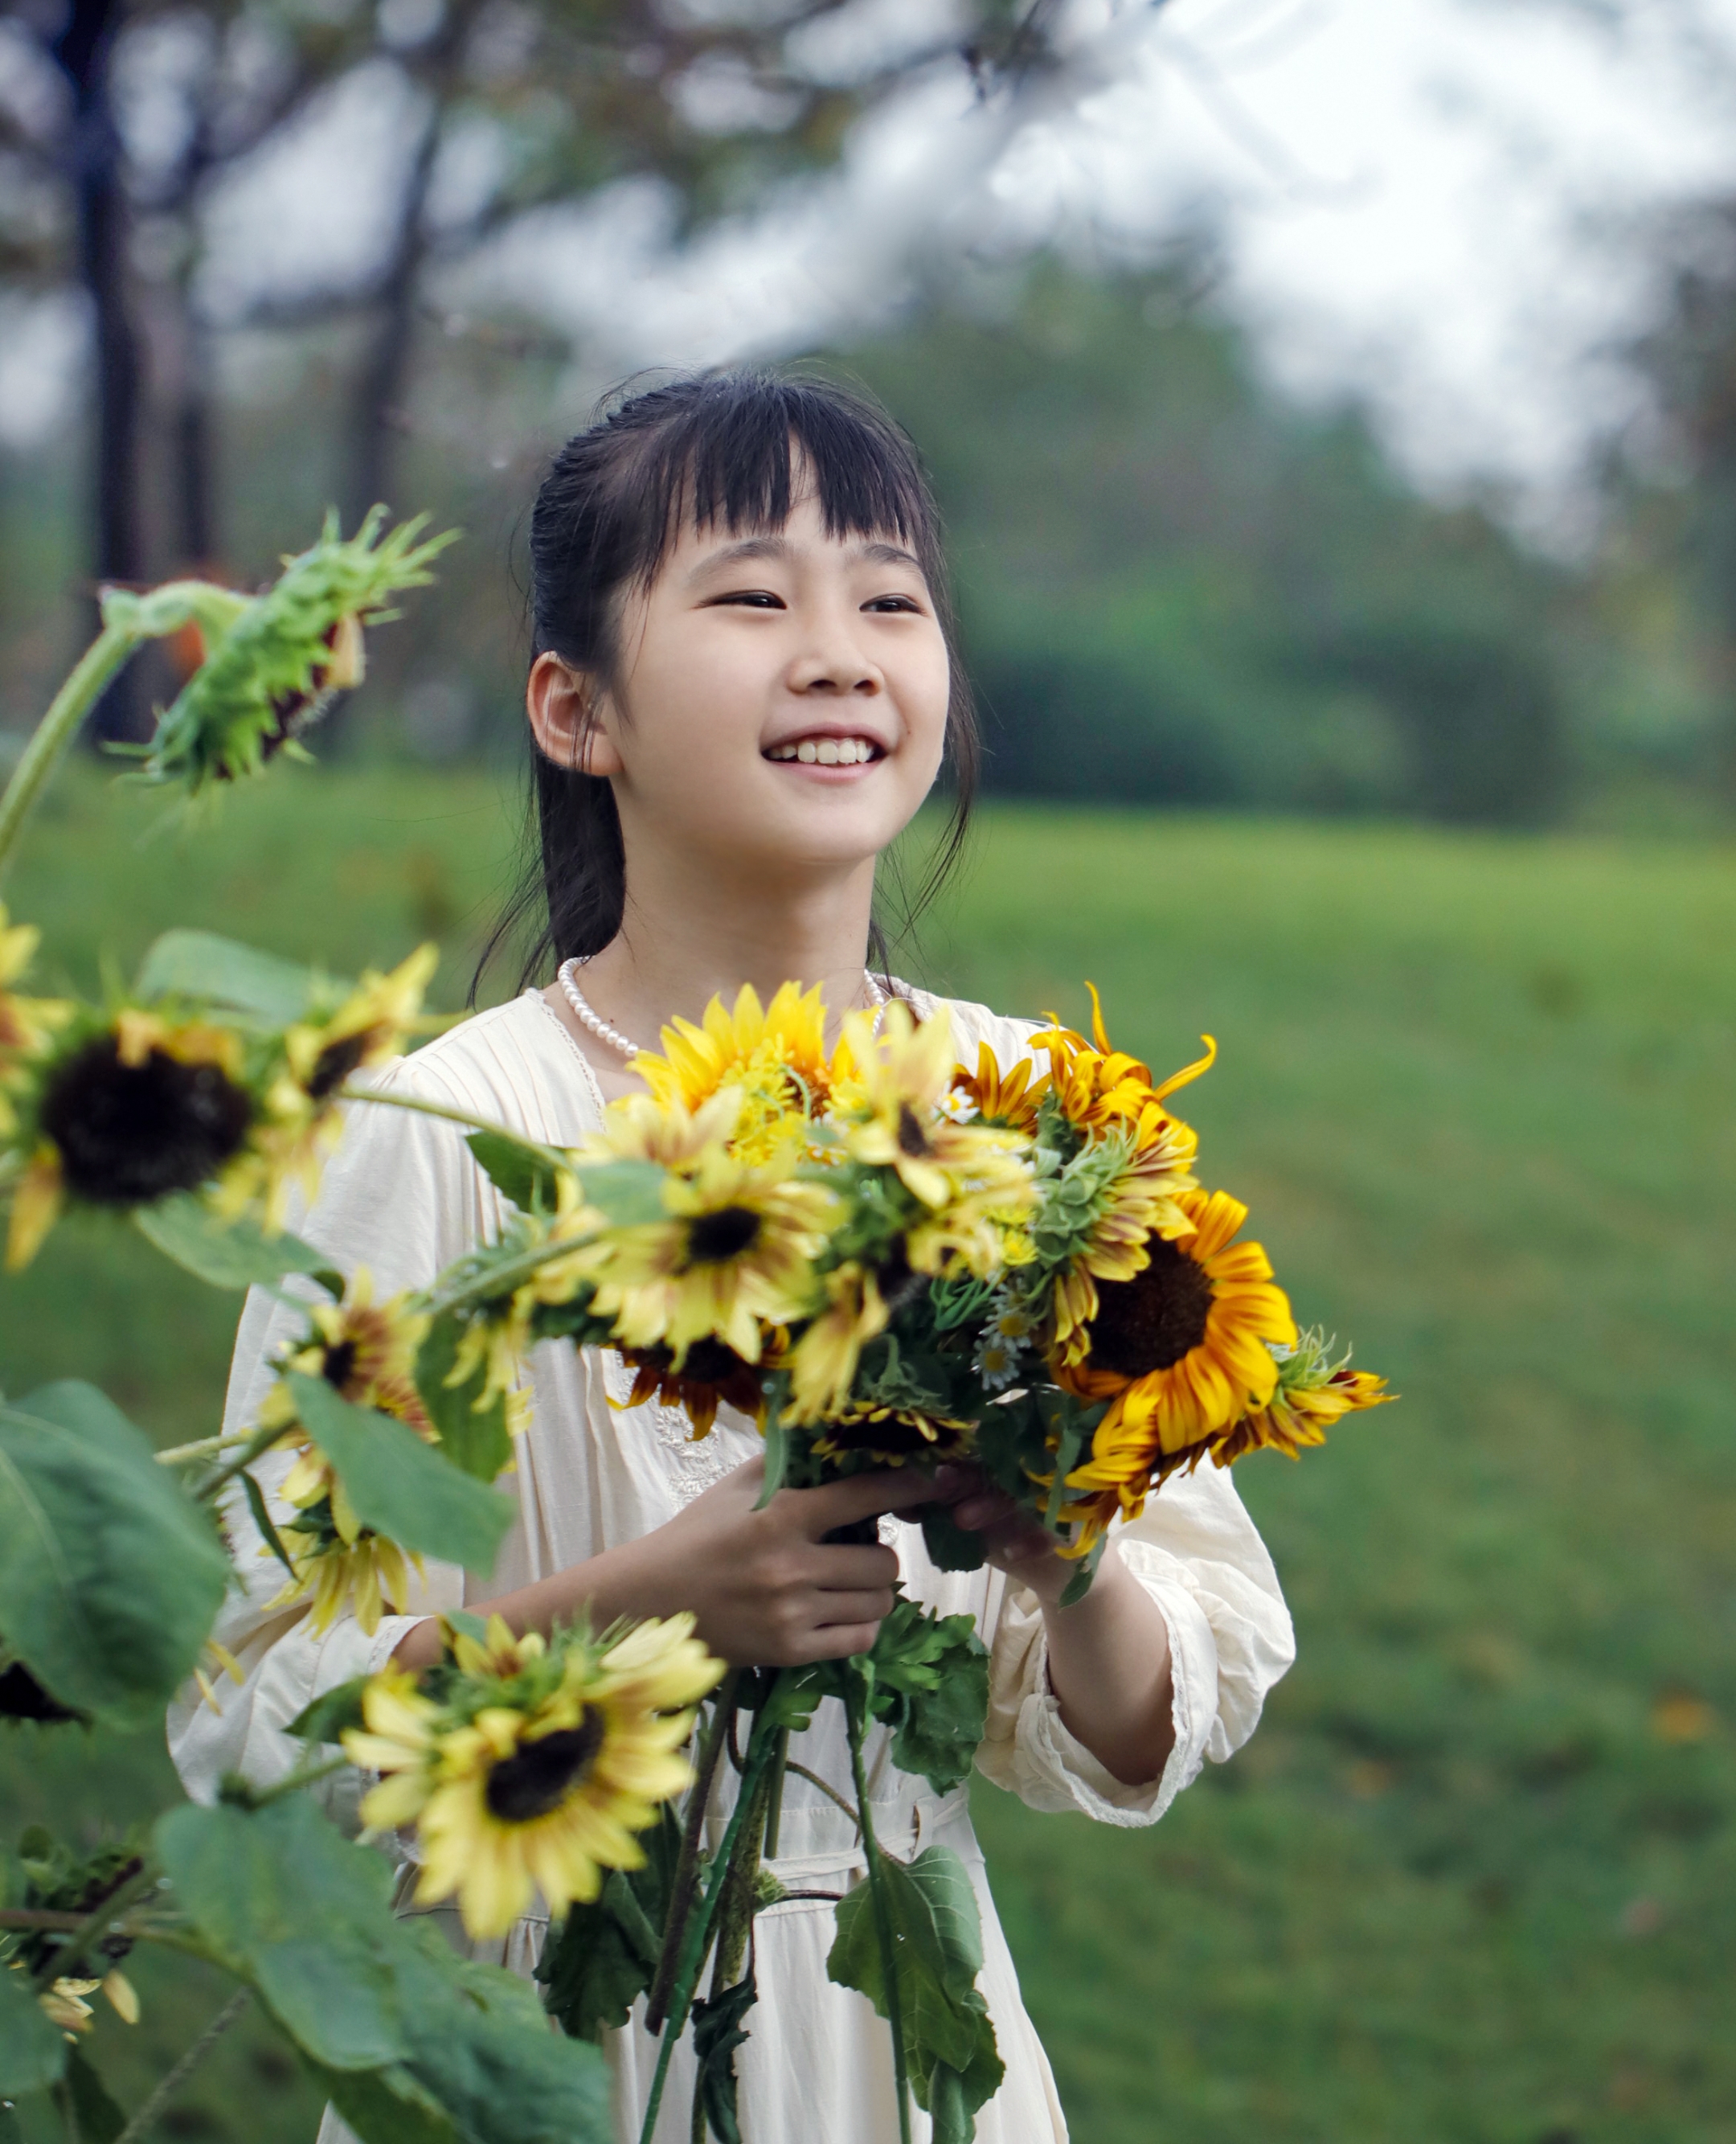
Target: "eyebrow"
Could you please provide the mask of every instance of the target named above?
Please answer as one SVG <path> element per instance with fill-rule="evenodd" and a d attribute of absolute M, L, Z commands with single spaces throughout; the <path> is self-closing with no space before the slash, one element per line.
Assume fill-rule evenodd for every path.
<path fill-rule="evenodd" d="M 714 551 L 692 569 L 687 578 L 691 585 L 722 568 L 756 559 L 784 559 L 791 556 L 791 547 L 785 537 L 773 533 L 742 538 Z M 865 563 L 907 567 L 921 574 L 920 561 L 907 548 L 878 540 L 865 542 L 858 548 L 856 555 Z"/>

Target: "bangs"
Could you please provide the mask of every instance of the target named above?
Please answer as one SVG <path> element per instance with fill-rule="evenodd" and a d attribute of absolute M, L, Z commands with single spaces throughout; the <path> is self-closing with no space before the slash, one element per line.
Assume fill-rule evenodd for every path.
<path fill-rule="evenodd" d="M 801 488 L 812 484 L 827 534 L 833 538 L 895 535 L 915 552 L 931 584 L 939 585 L 940 564 L 934 513 L 914 450 L 901 432 L 878 409 L 830 383 L 821 385 L 769 374 L 734 372 L 638 395 L 607 420 L 641 434 L 623 471 L 622 579 L 652 580 L 685 527 L 720 527 L 732 534 L 778 534 L 787 522 Z"/>

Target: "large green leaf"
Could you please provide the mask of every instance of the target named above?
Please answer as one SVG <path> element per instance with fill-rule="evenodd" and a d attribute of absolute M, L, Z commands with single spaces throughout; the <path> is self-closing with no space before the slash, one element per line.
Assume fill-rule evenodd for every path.
<path fill-rule="evenodd" d="M 454 1467 L 486 1483 L 492 1483 L 512 1459 L 512 1439 L 508 1430 L 506 1393 L 498 1392 L 487 1407 L 479 1410 L 474 1403 L 487 1382 L 487 1363 L 477 1362 L 469 1377 L 455 1386 L 449 1382 L 464 1333 L 464 1323 L 453 1313 L 436 1316 L 417 1352 L 414 1372 L 418 1392 L 430 1420 L 440 1433 L 440 1452 Z"/>
<path fill-rule="evenodd" d="M 738 2112 L 738 2083 L 735 2065 L 735 2052 L 751 2037 L 743 2022 L 757 2001 L 755 1978 L 751 1970 L 743 1979 L 712 1998 L 696 2000 L 692 2009 L 692 2027 L 697 2065 L 695 2091 L 712 2135 L 721 2144 L 742 2144 Z"/>
<path fill-rule="evenodd" d="M 513 1521 L 513 1507 L 508 1501 L 444 1457 L 401 1421 L 346 1401 L 325 1379 L 292 1371 L 286 1378 L 303 1427 L 335 1465 L 355 1510 L 363 1523 L 409 1549 L 484 1573 L 491 1571 L 501 1538 Z"/>
<path fill-rule="evenodd" d="M 681 1825 L 672 1808 L 665 1804 L 657 1826 L 638 1835 L 647 1859 L 637 1870 L 609 1872 L 595 1901 L 573 1906 L 547 1944 L 535 1972 L 548 2011 L 572 2037 L 598 2042 L 604 2028 L 624 2027 L 634 2000 L 651 1986 L 661 1951 L 681 1842 Z"/>
<path fill-rule="evenodd" d="M 938 1619 L 902 1596 L 880 1625 L 872 1651 L 848 1663 L 846 1670 L 866 1683 L 870 1714 L 892 1728 L 892 1759 L 901 1769 L 925 1777 L 937 1793 L 946 1793 L 967 1778 L 987 1724 L 989 1655 L 968 1615 Z"/>
<path fill-rule="evenodd" d="M 880 1854 L 874 1869 L 892 1922 L 894 1961 L 907 2067 L 915 2098 L 933 2117 L 935 2144 L 964 2144 L 974 2133 L 974 2113 L 998 2087 L 1004 2072 L 985 1998 L 974 1985 L 982 1964 L 980 1918 L 970 1875 L 958 1856 L 945 1847 L 930 1846 L 907 1864 Z M 837 1934 L 827 1963 L 829 1978 L 866 1995 L 883 2017 L 890 2017 L 870 1885 L 866 1882 L 848 1894 L 837 1908 Z"/>
<path fill-rule="evenodd" d="M 64 2072 L 67 2042 L 40 2008 L 28 1974 L 0 1967 L 0 2098 L 42 2089 L 57 2082 Z"/>
<path fill-rule="evenodd" d="M 291 1273 L 313 1275 L 334 1295 L 341 1296 L 345 1283 L 325 1255 L 286 1231 L 268 1238 L 246 1217 L 226 1224 L 197 1197 L 186 1193 L 135 1210 L 134 1224 L 159 1251 L 210 1285 L 229 1290 L 242 1290 L 255 1285 L 271 1286 Z"/>
<path fill-rule="evenodd" d="M 250 1015 L 270 1027 L 289 1025 L 321 1005 L 338 1002 L 350 987 L 305 967 L 204 931 L 175 928 L 158 937 L 146 952 L 135 985 L 141 998 L 184 997 L 201 1000 Z"/>
<path fill-rule="evenodd" d="M 151 1445 L 93 1386 L 69 1381 L 43 1387 L 12 1406 L 0 1405 L 0 1631 L 38 1682 L 61 1704 L 119 1725 L 141 1724 L 156 1716 L 193 1667 L 222 1599 L 231 1569 L 211 1521 L 154 1459 Z"/>
<path fill-rule="evenodd" d="M 581 1167 L 579 1177 L 584 1203 L 602 1211 L 613 1228 L 640 1227 L 667 1219 L 668 1212 L 662 1200 L 667 1174 L 658 1164 L 637 1159 L 621 1159 Z"/>
<path fill-rule="evenodd" d="M 304 2052 L 345 2117 L 370 2144 L 606 2144 L 610 2134 L 606 2070 L 596 2050 L 551 2033 L 533 1991 L 512 1974 L 457 1957 L 429 1920 L 392 1916 L 389 1866 L 377 1854 L 345 1840 L 305 1795 L 292 1795 L 255 1810 L 183 1805 L 160 1820 L 156 1853 L 201 1939 L 256 1992 L 268 2012 Z"/>
<path fill-rule="evenodd" d="M 365 1675 L 345 1681 L 317 1696 L 290 1722 L 284 1731 L 295 1737 L 315 1744 L 338 1744 L 345 1730 L 364 1726 L 363 1696 L 372 1678 Z"/>

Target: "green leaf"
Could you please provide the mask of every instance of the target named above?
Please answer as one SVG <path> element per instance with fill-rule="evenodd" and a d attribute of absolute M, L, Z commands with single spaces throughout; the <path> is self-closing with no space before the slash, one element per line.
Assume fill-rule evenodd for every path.
<path fill-rule="evenodd" d="M 300 965 L 203 931 L 176 928 L 158 937 L 147 951 L 135 985 L 138 995 L 147 1000 L 168 997 L 194 999 L 250 1015 L 270 1026 L 290 1025 L 323 1004 L 339 1002 L 351 987 Z"/>
<path fill-rule="evenodd" d="M 126 2127 L 126 2117 L 79 2049 L 68 2049 L 64 2083 L 77 2122 L 79 2144 L 112 2144 Z"/>
<path fill-rule="evenodd" d="M 286 1378 L 302 1426 L 336 1468 L 355 1511 L 363 1523 L 405 1547 L 485 1574 L 492 1569 L 499 1543 L 514 1516 L 513 1506 L 424 1443 L 409 1427 L 394 1417 L 351 1404 L 322 1378 L 292 1371 Z"/>
<path fill-rule="evenodd" d="M 938 1619 L 902 1596 L 881 1624 L 870 1653 L 848 1670 L 867 1681 L 870 1712 L 892 1730 L 891 1755 L 900 1769 L 926 1778 L 937 1793 L 945 1793 L 967 1778 L 987 1725 L 989 1656 L 969 1615 Z"/>
<path fill-rule="evenodd" d="M 195 1665 L 231 1575 L 212 1522 L 155 1460 L 151 1443 L 93 1386 L 70 1381 L 48 1385 L 0 1412 L 0 1625 L 10 1649 L 58 1703 L 124 1726 L 153 1720 Z"/>
<path fill-rule="evenodd" d="M 39 2006 L 28 1973 L 0 1967 L 0 2097 L 8 2097 L 47 2087 L 59 2080 L 64 2072 L 67 2043 Z"/>
<path fill-rule="evenodd" d="M 487 1382 L 487 1365 L 479 1362 L 467 1380 L 455 1387 L 448 1383 L 464 1333 L 464 1324 L 454 1313 L 436 1317 L 418 1351 L 414 1371 L 417 1389 L 430 1420 L 439 1432 L 441 1455 L 464 1472 L 491 1484 L 511 1461 L 513 1441 L 508 1427 L 506 1394 L 498 1392 L 487 1407 L 479 1411 L 474 1402 Z"/>
<path fill-rule="evenodd" d="M 1061 1594 L 1059 1606 L 1070 1608 L 1084 1599 L 1090 1589 L 1107 1543 L 1107 1536 L 1100 1536 L 1091 1549 L 1081 1560 Z"/>
<path fill-rule="evenodd" d="M 296 1581 L 297 1574 L 269 1511 L 262 1490 L 251 1473 L 244 1470 L 241 1477 L 249 1508 L 262 1540 L 292 1581 Z"/>
<path fill-rule="evenodd" d="M 584 1203 L 602 1211 L 612 1228 L 640 1227 L 667 1219 L 668 1213 L 662 1199 L 667 1174 L 659 1164 L 648 1161 L 622 1159 L 582 1167 L 579 1179 Z"/>
<path fill-rule="evenodd" d="M 790 1457 L 790 1437 L 783 1421 L 783 1409 L 789 1391 L 788 1372 L 778 1372 L 766 1380 L 766 1407 L 762 1430 L 765 1458 L 763 1487 L 754 1509 L 765 1509 L 783 1485 L 787 1474 Z"/>
<path fill-rule="evenodd" d="M 895 1966 L 907 2065 L 915 2096 L 924 2109 L 946 2114 L 949 2144 L 972 2135 L 974 2113 L 997 2089 L 1004 2073 L 985 1998 L 974 1985 L 982 1964 L 980 1918 L 969 1874 L 958 1856 L 945 1847 L 930 1846 L 907 1864 L 879 1854 L 870 1879 L 880 1883 L 893 1928 Z M 889 2015 L 870 1883 L 864 1883 L 848 1894 L 836 1909 L 837 1934 L 826 1964 L 830 1978 L 867 1996 L 882 2018 Z"/>
<path fill-rule="evenodd" d="M 506 1199 L 523 1212 L 553 1213 L 556 1206 L 557 1174 L 547 1149 L 538 1143 L 513 1139 L 502 1132 L 478 1131 L 467 1134 L 466 1142 L 481 1168 Z"/>
<path fill-rule="evenodd" d="M 609 1872 L 596 1901 L 573 1907 L 546 1945 L 534 1975 L 543 1988 L 543 2002 L 566 2032 L 574 2039 L 598 2042 L 604 2029 L 624 2027 L 635 1999 L 650 1987 L 659 1959 L 681 1844 L 681 1824 L 671 1807 L 665 1804 L 657 1826 L 637 1835 L 647 1858 L 640 1869 Z"/>
<path fill-rule="evenodd" d="M 298 1739 L 316 1744 L 337 1744 L 344 1730 L 364 1726 L 361 1700 L 371 1678 L 365 1675 L 346 1680 L 315 1699 L 289 1723 L 285 1731 Z"/>
<path fill-rule="evenodd" d="M 221 1289 L 241 1290 L 255 1285 L 272 1286 L 290 1273 L 311 1275 L 335 1298 L 344 1293 L 344 1281 L 325 1255 L 286 1231 L 268 1238 L 246 1218 L 224 1223 L 196 1196 L 185 1193 L 134 1210 L 134 1225 L 158 1250 L 196 1277 Z"/>
<path fill-rule="evenodd" d="M 345 1840 L 307 1795 L 290 1795 L 255 1811 L 183 1804 L 158 1822 L 156 1849 L 201 1940 L 255 1991 L 267 2012 L 305 2054 L 342 2115 L 369 2144 L 605 2144 L 611 2137 L 606 2069 L 597 2050 L 550 2032 L 533 1993 L 509 1973 L 459 1958 L 426 1916 L 397 1919 L 390 1910 L 391 1867 L 379 1854 Z"/>
<path fill-rule="evenodd" d="M 960 1528 L 952 1517 L 950 1506 L 937 1502 L 923 1506 L 919 1513 L 927 1551 L 936 1569 L 947 1571 L 972 1571 L 982 1567 L 986 1558 L 981 1533 Z"/>
<path fill-rule="evenodd" d="M 756 1988 L 751 1971 L 742 1980 L 714 1997 L 694 2001 L 691 2013 L 697 2067 L 695 2090 L 712 2135 L 722 2144 L 742 2144 L 734 2053 L 749 2037 L 741 2022 L 756 2001 Z"/>

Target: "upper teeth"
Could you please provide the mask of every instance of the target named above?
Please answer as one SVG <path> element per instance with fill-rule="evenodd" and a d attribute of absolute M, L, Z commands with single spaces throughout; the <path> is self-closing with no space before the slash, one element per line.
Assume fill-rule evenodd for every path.
<path fill-rule="evenodd" d="M 834 765 L 851 765 L 867 762 L 874 757 L 875 747 L 868 739 L 859 737 L 825 737 L 783 744 L 771 748 L 768 756 L 775 760 Z"/>

